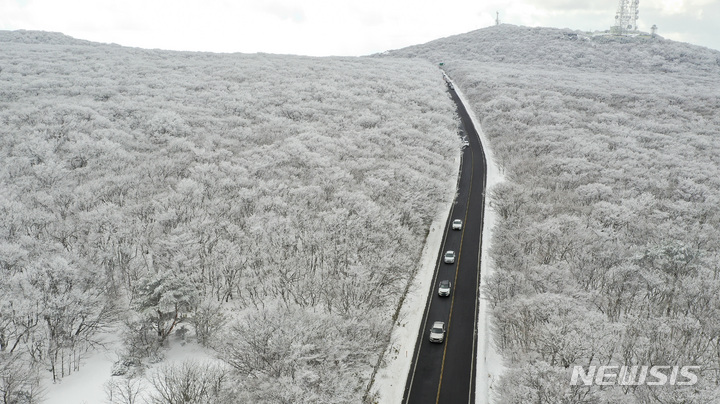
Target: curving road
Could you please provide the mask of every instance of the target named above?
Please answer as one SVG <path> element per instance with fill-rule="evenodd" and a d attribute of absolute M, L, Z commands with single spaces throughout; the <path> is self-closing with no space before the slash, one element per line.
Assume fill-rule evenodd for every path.
<path fill-rule="evenodd" d="M 475 402 L 475 385 L 477 338 L 477 316 L 480 279 L 481 233 L 484 217 L 484 201 L 486 178 L 486 163 L 479 137 L 464 106 L 450 84 L 449 90 L 456 104 L 461 121 L 461 127 L 469 142 L 469 147 L 464 148 L 458 184 L 458 192 L 446 228 L 445 237 L 438 257 L 433 285 L 428 298 L 425 311 L 404 393 L 403 403 L 411 404 L 438 403 L 454 404 Z M 434 321 L 445 321 L 447 329 L 445 340 L 442 344 L 430 343 L 428 337 L 430 327 Z M 449 297 L 439 297 L 437 293 L 438 283 L 444 279 L 451 280 L 453 288 Z M 454 250 L 457 256 L 455 264 L 445 264 L 441 259 L 446 250 Z M 455 219 L 463 220 L 463 230 L 451 230 L 450 224 Z"/>

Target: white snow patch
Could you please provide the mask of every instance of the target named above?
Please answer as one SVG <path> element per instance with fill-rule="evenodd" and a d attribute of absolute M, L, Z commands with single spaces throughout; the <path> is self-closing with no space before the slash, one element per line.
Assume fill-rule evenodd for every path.
<path fill-rule="evenodd" d="M 45 393 L 44 404 L 99 404 L 107 402 L 106 384 L 113 379 L 118 379 L 124 376 L 111 377 L 112 365 L 120 358 L 117 354 L 121 348 L 121 343 L 118 336 L 108 334 L 106 348 L 93 352 L 87 359 L 82 361 L 80 370 L 53 384 L 51 376 L 46 377 L 41 383 Z M 169 347 L 164 350 L 162 362 L 150 365 L 146 370 L 145 376 L 138 377 L 142 392 L 139 398 L 141 402 L 149 397 L 152 387 L 147 381 L 147 377 L 153 375 L 160 368 L 165 366 L 178 365 L 191 360 L 197 364 L 212 363 L 223 364 L 223 362 L 216 358 L 212 351 L 195 343 L 171 340 Z"/>
<path fill-rule="evenodd" d="M 92 352 L 86 359 L 81 361 L 81 365 L 78 371 L 71 374 L 54 383 L 52 381 L 52 375 L 48 374 L 41 382 L 41 386 L 45 393 L 45 399 L 42 403 L 51 404 L 98 404 L 106 401 L 105 384 L 110 379 L 112 365 L 118 358 L 116 351 L 120 346 L 120 341 L 115 335 L 107 334 L 107 343 L 103 349 Z"/>
<path fill-rule="evenodd" d="M 188 361 L 193 361 L 199 363 L 212 363 L 223 364 L 223 362 L 215 357 L 215 352 L 196 343 L 189 342 L 184 344 L 179 342 L 173 342 L 167 350 L 165 351 L 164 360 L 157 365 L 178 365 Z"/>

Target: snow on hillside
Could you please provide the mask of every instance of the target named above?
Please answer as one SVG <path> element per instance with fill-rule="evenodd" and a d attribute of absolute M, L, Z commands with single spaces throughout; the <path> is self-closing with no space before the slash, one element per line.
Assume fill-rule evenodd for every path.
<path fill-rule="evenodd" d="M 102 46 L 96 43 L 71 37 L 58 32 L 37 31 L 27 30 L 17 30 L 15 31 L 4 31 L 0 32 L 0 42 L 11 43 L 37 44 L 54 45 L 71 45 L 94 46 Z"/>
<path fill-rule="evenodd" d="M 489 204 L 498 215 L 490 250 L 494 274 L 485 285 L 495 329 L 494 338 L 507 366 L 498 385 L 500 402 L 660 403 L 665 402 L 704 403 L 720 401 L 717 372 L 720 342 L 720 281 L 716 270 L 720 261 L 720 217 L 716 214 L 720 195 L 720 52 L 658 38 L 626 37 L 596 37 L 575 31 L 502 25 L 387 53 L 444 62 L 444 69 L 464 93 L 477 116 L 506 181 L 489 190 Z M 610 386 L 599 386 L 593 377 L 590 386 L 571 386 L 572 374 L 578 365 L 586 371 L 599 365 L 649 367 L 660 364 L 667 367 L 698 366 L 696 383 L 690 378 L 674 379 L 667 371 L 665 378 L 633 379 L 634 386 L 621 385 L 609 375 Z"/>
<path fill-rule="evenodd" d="M 456 175 L 460 150 L 454 106 L 435 65 L 417 61 L 215 54 L 134 49 L 75 41 L 60 34 L 0 31 L 0 272 L 0 362 L 3 394 L 35 403 L 43 400 L 37 386 L 44 385 L 46 403 L 67 396 L 64 385 L 100 392 L 97 383 L 115 373 L 114 403 L 124 402 L 146 385 L 153 385 L 147 399 L 165 403 L 162 392 L 183 390 L 191 382 L 196 400 L 207 402 L 361 402 L 370 378 L 390 338 L 394 314 L 408 283 L 418 270 L 425 238 L 435 217 L 453 197 L 444 184 Z M 179 347 L 202 346 L 223 364 L 208 366 L 165 366 L 170 341 L 187 341 Z M 104 351 L 99 339 L 114 326 L 120 347 Z"/>
<path fill-rule="evenodd" d="M 720 51 L 665 39 L 659 36 L 653 37 L 648 36 L 621 37 L 564 29 L 516 26 L 507 24 L 495 26 L 436 40 L 429 43 L 386 52 L 381 56 L 424 58 L 436 63 L 462 60 L 487 63 L 497 63 L 511 65 L 531 65 L 535 67 L 572 68 L 576 71 L 589 71 L 612 72 L 628 74 L 677 72 L 688 69 L 706 74 L 720 73 Z"/>
<path fill-rule="evenodd" d="M 72 386 L 100 394 L 108 369 L 116 369 L 116 402 L 152 383 L 150 395 L 180 388 L 181 380 L 192 380 L 199 398 L 216 402 L 360 402 L 385 349 L 400 342 L 390 334 L 402 291 L 421 269 L 423 242 L 452 196 L 445 185 L 456 174 L 458 149 L 453 109 L 435 65 L 440 61 L 473 110 L 504 181 L 488 190 L 487 208 L 496 226 L 484 236 L 483 274 L 483 303 L 491 310 L 495 344 L 508 366 L 491 387 L 478 379 L 478 401 L 495 391 L 503 403 L 549 402 L 703 403 L 720 401 L 717 384 L 720 308 L 716 270 L 720 257 L 719 188 L 720 52 L 653 37 L 614 38 L 575 31 L 502 25 L 384 54 L 384 58 L 321 58 L 152 51 L 78 41 L 57 33 L 0 31 L 0 242 L 0 363 L 2 392 L 29 402 L 51 401 Z M 570 387 L 573 366 L 608 365 L 694 365 L 702 367 L 695 386 Z M 168 361 L 198 346 L 221 365 L 189 366 Z M 97 343 L 108 326 L 117 326 L 121 349 L 104 350 Z M 497 360 L 490 360 L 489 375 L 497 374 Z M 167 351 L 171 340 L 188 342 Z"/>

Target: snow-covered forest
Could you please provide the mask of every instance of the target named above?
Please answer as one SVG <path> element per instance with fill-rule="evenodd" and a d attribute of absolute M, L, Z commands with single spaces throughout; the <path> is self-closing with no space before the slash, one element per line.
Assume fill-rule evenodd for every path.
<path fill-rule="evenodd" d="M 455 161 L 460 152 L 455 111 L 437 67 L 428 62 L 365 58 L 314 58 L 294 56 L 190 53 L 135 49 L 80 41 L 54 33 L 0 31 L 0 326 L 0 396 L 3 403 L 38 403 L 47 398 L 38 387 L 39 378 L 67 379 L 82 368 L 84 358 L 104 348 L 104 335 L 117 334 L 122 341 L 108 403 L 174 403 L 172 394 L 182 392 L 197 402 L 230 403 L 361 403 L 372 374 L 390 337 L 394 316 L 416 267 L 431 220 L 451 198 L 444 185 L 458 173 Z M 161 362 L 169 340 L 181 340 L 211 348 L 221 362 L 168 367 L 144 376 L 147 365 Z"/>
<path fill-rule="evenodd" d="M 470 100 L 507 180 L 489 191 L 490 203 L 498 214 L 491 253 L 495 272 L 485 291 L 493 308 L 496 343 L 508 367 L 501 381 L 498 397 L 500 403 L 720 403 L 720 195 L 720 52 L 659 38 L 594 36 L 574 31 L 501 25 L 393 52 L 388 55 L 423 58 L 440 63 Z M 570 386 L 571 372 L 575 365 L 701 366 L 696 386 Z"/>
<path fill-rule="evenodd" d="M 135 49 L 87 42 L 52 33 L 0 31 L 0 395 L 4 403 L 39 403 L 48 399 L 39 380 L 67 380 L 81 371 L 86 357 L 109 349 L 109 334 L 121 340 L 107 403 L 174 403 L 179 391 L 198 402 L 361 403 L 389 340 L 397 311 L 417 266 L 431 220 L 451 197 L 445 191 L 460 149 L 454 109 L 435 64 L 440 63 L 470 101 L 507 180 L 487 193 L 498 219 L 491 248 L 494 274 L 484 291 L 493 309 L 495 341 L 508 366 L 496 392 L 501 403 L 707 403 L 720 401 L 720 117 L 720 52 L 650 36 L 616 38 L 566 30 L 501 25 L 369 58 L 314 58 L 294 56 L 190 53 Z M 575 365 L 701 365 L 695 386 L 569 386 Z M 169 343 L 201 344 L 218 358 L 211 362 L 162 365 Z"/>

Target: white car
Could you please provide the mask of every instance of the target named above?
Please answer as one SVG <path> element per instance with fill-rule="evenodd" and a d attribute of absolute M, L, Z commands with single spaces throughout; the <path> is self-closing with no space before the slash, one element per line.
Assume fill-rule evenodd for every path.
<path fill-rule="evenodd" d="M 430 330 L 430 334 L 429 338 L 430 342 L 441 343 L 444 341 L 445 329 L 445 322 L 436 321 Z"/>
<path fill-rule="evenodd" d="M 455 219 L 452 223 L 452 229 L 455 230 L 461 230 L 462 228 L 462 220 L 458 219 Z"/>
<path fill-rule="evenodd" d="M 444 256 L 444 262 L 448 264 L 453 264 L 455 261 L 455 255 L 454 251 L 450 250 L 446 252 Z"/>
<path fill-rule="evenodd" d="M 439 283 L 438 294 L 438 295 L 442 297 L 449 296 L 451 291 L 451 282 L 448 280 L 443 280 Z"/>

